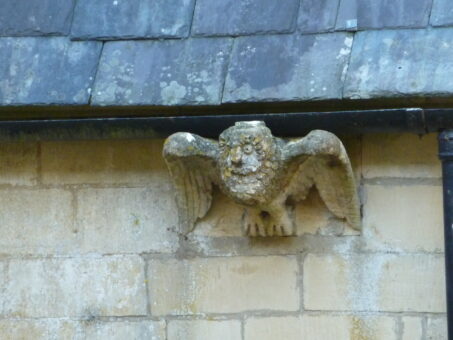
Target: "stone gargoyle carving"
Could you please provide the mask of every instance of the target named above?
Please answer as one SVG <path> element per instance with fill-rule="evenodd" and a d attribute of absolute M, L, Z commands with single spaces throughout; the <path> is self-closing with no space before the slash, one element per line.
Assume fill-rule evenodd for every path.
<path fill-rule="evenodd" d="M 359 203 L 354 178 L 349 159 L 342 143 L 335 135 L 326 131 L 314 130 L 305 137 L 291 140 L 276 138 L 262 121 L 239 122 L 222 132 L 218 142 L 189 133 L 182 132 L 171 135 L 165 142 L 163 153 L 176 189 L 180 223 L 183 234 L 192 231 L 197 220 L 205 216 L 211 206 L 213 185 L 219 186 L 220 190 L 237 203 L 245 207 L 244 228 L 245 234 L 252 236 L 288 236 L 295 234 L 294 221 L 288 209 L 288 202 L 297 202 L 305 199 L 311 187 L 316 186 L 328 209 L 337 217 L 345 220 L 353 229 L 360 229 L 360 216 Z"/>

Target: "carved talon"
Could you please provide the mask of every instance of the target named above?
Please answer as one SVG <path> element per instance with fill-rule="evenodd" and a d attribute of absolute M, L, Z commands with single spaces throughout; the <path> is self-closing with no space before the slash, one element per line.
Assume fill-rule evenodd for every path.
<path fill-rule="evenodd" d="M 270 223 L 268 226 L 267 231 L 267 236 L 289 236 L 293 235 L 294 229 L 294 228 L 293 224 L 289 216 L 285 215 L 279 219 L 271 218 Z"/>
<path fill-rule="evenodd" d="M 245 218 L 245 222 L 244 225 L 245 229 L 245 233 L 246 235 L 255 237 L 258 236 L 266 236 L 266 227 L 265 223 L 259 213 L 255 212 L 256 211 L 247 210 Z"/>

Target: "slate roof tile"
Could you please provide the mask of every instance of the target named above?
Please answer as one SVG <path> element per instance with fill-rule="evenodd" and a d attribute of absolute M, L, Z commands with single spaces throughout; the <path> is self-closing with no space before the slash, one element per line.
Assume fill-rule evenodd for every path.
<path fill-rule="evenodd" d="M 453 91 L 453 45 L 452 41 L 453 27 L 429 30 L 390 30 L 358 32 L 356 36 L 345 86 L 345 97 L 354 99 L 363 98 L 375 98 L 405 96 L 434 96 L 451 95 Z"/>
<path fill-rule="evenodd" d="M 223 36 L 227 35 L 232 36 L 267 33 L 288 33 L 295 29 L 299 4 L 300 0 L 197 0 L 195 8 L 192 31 L 193 34 L 199 36 Z"/>
<path fill-rule="evenodd" d="M 453 26 L 453 0 L 433 0 L 433 5 L 430 22 L 434 26 Z"/>
<path fill-rule="evenodd" d="M 223 102 L 262 101 L 286 101 L 341 98 L 342 82 L 349 57 L 353 39 L 350 33 L 338 33 L 311 35 L 282 35 L 242 37 L 235 40 L 223 97 Z"/>
<path fill-rule="evenodd" d="M 303 33 L 316 33 L 332 31 L 335 27 L 338 6 L 340 0 L 302 0 L 299 13 L 298 22 L 299 30 Z"/>
<path fill-rule="evenodd" d="M 74 5 L 74 0 L 0 0 L 0 36 L 29 36 L 52 35 L 64 35 L 69 32 L 72 16 L 72 12 Z"/>
<path fill-rule="evenodd" d="M 105 44 L 93 95 L 93 105 L 195 105 L 220 104 L 221 94 L 224 82 L 227 64 L 232 42 L 230 38 L 195 38 L 183 40 L 109 42 Z"/>
<path fill-rule="evenodd" d="M 95 42 L 71 42 L 67 37 L 25 37 L 21 38 L 0 38 L 0 105 L 6 105 L 65 104 L 69 105 L 76 104 L 88 104 L 92 84 L 95 74 L 102 44 Z"/>
<path fill-rule="evenodd" d="M 136 0 L 132 1 L 120 0 L 78 0 L 75 10 L 74 19 L 72 27 L 71 36 L 76 39 L 104 39 L 108 40 L 132 38 L 165 38 L 186 37 L 189 33 L 195 0 Z"/>
<path fill-rule="evenodd" d="M 337 22 L 337 29 L 353 29 L 355 24 L 358 30 L 369 29 L 396 28 L 421 28 L 427 26 L 432 4 L 432 0 L 386 0 L 382 1 L 372 0 L 341 0 Z"/>

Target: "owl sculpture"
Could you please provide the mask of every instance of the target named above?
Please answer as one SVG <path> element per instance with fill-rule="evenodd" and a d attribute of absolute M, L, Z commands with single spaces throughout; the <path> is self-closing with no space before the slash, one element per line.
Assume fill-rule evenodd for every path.
<path fill-rule="evenodd" d="M 189 133 L 175 133 L 166 140 L 163 153 L 176 189 L 180 223 L 183 233 L 187 234 L 194 229 L 196 221 L 206 215 L 211 206 L 213 185 L 217 187 L 232 200 L 246 208 L 243 229 L 247 236 L 289 236 L 295 233 L 294 221 L 288 205 L 305 199 L 311 187 L 315 186 L 328 209 L 337 217 L 345 220 L 353 229 L 360 229 L 360 211 L 355 182 L 349 159 L 342 143 L 334 134 L 320 130 L 311 131 L 306 137 L 288 140 L 275 137 L 262 121 L 239 122 L 222 132 L 218 142 Z"/>

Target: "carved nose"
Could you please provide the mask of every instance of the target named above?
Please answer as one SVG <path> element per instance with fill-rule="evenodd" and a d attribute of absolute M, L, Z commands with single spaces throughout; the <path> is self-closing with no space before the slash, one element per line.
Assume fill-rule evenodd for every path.
<path fill-rule="evenodd" d="M 231 158 L 231 162 L 236 165 L 240 165 L 242 162 L 242 154 L 239 148 L 236 148 L 232 150 Z"/>

